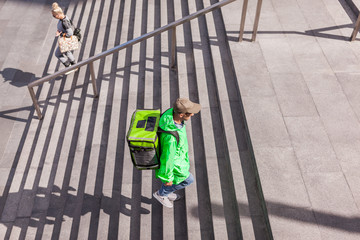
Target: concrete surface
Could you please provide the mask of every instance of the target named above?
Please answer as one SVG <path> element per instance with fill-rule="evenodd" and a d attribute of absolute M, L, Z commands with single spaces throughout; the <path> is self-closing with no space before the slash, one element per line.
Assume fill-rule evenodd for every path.
<path fill-rule="evenodd" d="M 346 0 L 278 0 L 264 1 L 256 42 L 250 42 L 256 2 L 250 0 L 243 43 L 237 42 L 242 1 L 238 0 L 222 9 L 177 28 L 177 69 L 169 69 L 170 35 L 166 33 L 94 63 L 100 95 L 98 99 L 93 98 L 89 71 L 85 66 L 74 74 L 52 80 L 35 90 L 45 117 L 42 121 L 38 120 L 26 87 L 28 83 L 63 68 L 54 56 L 56 20 L 51 17 L 50 8 L 52 2 L 47 0 L 0 0 L 0 147 L 0 239 L 284 239 L 360 239 L 360 175 L 358 170 L 360 166 L 360 98 L 357 90 L 360 86 L 360 41 L 348 42 L 356 18 L 353 7 Z M 187 125 L 192 173 L 197 181 L 180 193 L 183 197 L 172 210 L 164 208 L 151 197 L 160 184 L 152 172 L 133 169 L 125 139 L 131 113 L 137 108 L 160 108 L 165 111 L 178 96 L 187 97 L 202 104 L 203 108 Z M 82 31 L 84 36 L 81 47 L 75 54 L 77 60 L 81 61 L 212 4 L 216 1 L 167 1 L 65 0 L 59 2 Z"/>
<path fill-rule="evenodd" d="M 345 1 L 285 1 L 264 1 L 256 43 L 230 41 L 233 58 L 255 154 L 274 239 L 356 239 L 360 238 L 359 197 L 358 185 L 360 179 L 357 171 L 358 167 L 360 131 L 358 106 L 359 98 L 358 90 L 359 74 L 359 41 L 348 42 L 356 17 L 352 10 Z M 253 17 L 250 11 L 244 40 L 251 38 L 251 33 Z M 235 20 L 229 18 L 226 22 L 228 32 L 234 39 L 237 28 L 235 24 L 228 26 Z M 223 16 L 230 16 L 231 9 Z"/>

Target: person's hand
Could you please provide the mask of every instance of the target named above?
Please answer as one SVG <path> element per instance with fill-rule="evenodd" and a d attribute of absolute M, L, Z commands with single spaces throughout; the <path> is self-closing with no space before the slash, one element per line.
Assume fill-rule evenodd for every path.
<path fill-rule="evenodd" d="M 167 186 L 172 186 L 173 184 L 172 180 L 171 182 L 168 182 L 163 185 Z"/>
<path fill-rule="evenodd" d="M 60 35 L 62 32 L 61 33 L 58 29 L 55 36 L 57 37 L 60 36 Z"/>

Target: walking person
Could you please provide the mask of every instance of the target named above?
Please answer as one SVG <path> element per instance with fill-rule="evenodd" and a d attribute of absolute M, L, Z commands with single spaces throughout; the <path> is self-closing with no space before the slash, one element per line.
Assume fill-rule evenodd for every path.
<path fill-rule="evenodd" d="M 160 179 L 162 182 L 161 188 L 157 191 L 153 193 L 154 198 L 166 207 L 171 208 L 173 207 L 173 201 L 177 200 L 181 197 L 173 192 L 182 189 L 191 184 L 194 180 L 193 175 L 189 172 L 190 166 L 188 152 L 188 143 L 186 133 L 186 128 L 185 121 L 189 121 L 192 116 L 200 111 L 201 105 L 184 98 L 178 98 L 174 103 L 173 107 L 164 112 L 160 119 L 159 126 L 162 130 L 167 131 L 160 134 L 160 143 L 161 149 L 160 164 L 160 168 L 156 170 L 156 177 Z"/>
<path fill-rule="evenodd" d="M 69 37 L 73 36 L 73 27 L 71 22 L 69 18 L 65 15 L 63 11 L 60 7 L 56 1 L 52 5 L 52 13 L 53 17 L 59 20 L 57 26 L 57 30 L 55 36 L 60 37 L 58 36 L 70 38 Z M 64 53 L 61 53 L 59 48 L 58 46 L 55 52 L 55 55 L 62 63 L 65 67 L 68 67 L 75 64 L 75 58 L 73 55 L 72 51 L 68 51 Z"/>

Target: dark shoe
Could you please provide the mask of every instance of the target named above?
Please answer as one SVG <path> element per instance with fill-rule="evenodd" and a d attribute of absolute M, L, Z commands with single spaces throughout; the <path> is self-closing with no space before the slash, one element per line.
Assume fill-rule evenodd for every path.
<path fill-rule="evenodd" d="M 69 63 L 72 65 L 77 64 L 75 63 L 77 62 L 73 61 Z"/>
<path fill-rule="evenodd" d="M 69 67 L 70 66 L 70 62 L 68 61 L 67 61 L 63 63 L 65 67 Z"/>

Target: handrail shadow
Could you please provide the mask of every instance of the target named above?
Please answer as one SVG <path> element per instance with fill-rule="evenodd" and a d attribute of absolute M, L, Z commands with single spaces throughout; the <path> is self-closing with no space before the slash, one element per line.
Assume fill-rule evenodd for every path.
<path fill-rule="evenodd" d="M 256 33 L 266 35 L 289 34 L 300 35 L 314 37 L 344 41 L 349 41 L 349 37 L 345 36 L 337 35 L 326 33 L 323 32 L 344 28 L 353 28 L 353 24 L 344 24 L 342 25 L 334 26 L 322 28 L 305 30 L 306 31 L 285 31 L 287 30 L 279 31 L 259 31 Z M 240 31 L 227 31 L 228 39 L 228 40 L 234 42 L 238 42 L 238 38 L 233 36 L 234 34 L 238 35 Z M 246 34 L 250 34 L 253 32 L 249 31 L 245 31 L 244 33 Z M 251 40 L 246 38 L 243 40 L 249 41 Z"/>

